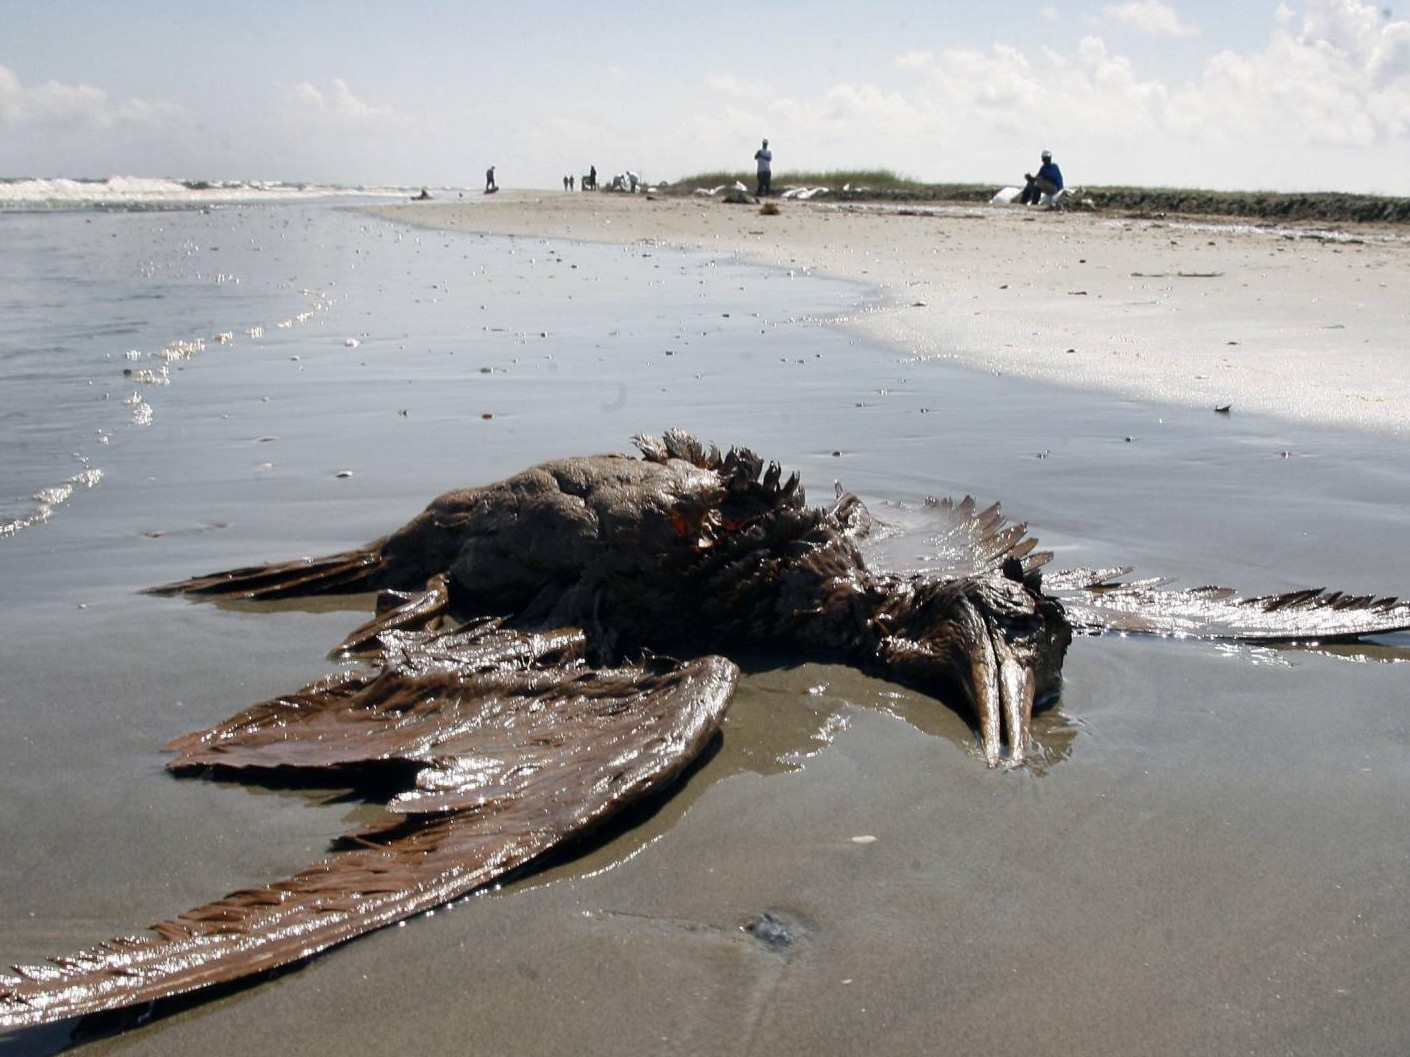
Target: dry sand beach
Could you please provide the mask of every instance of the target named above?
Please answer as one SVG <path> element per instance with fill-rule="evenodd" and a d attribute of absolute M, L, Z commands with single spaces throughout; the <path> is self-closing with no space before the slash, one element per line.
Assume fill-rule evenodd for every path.
<path fill-rule="evenodd" d="M 1305 586 L 1410 594 L 1410 478 L 1401 437 L 1410 415 L 1410 245 L 1401 231 L 1284 231 L 974 208 L 905 212 L 783 203 L 777 217 L 713 200 L 501 192 L 491 200 L 394 206 L 363 216 L 326 319 L 187 364 L 149 433 L 113 446 L 107 480 L 64 515 L 3 542 L 0 816 L 14 854 L 0 864 L 0 959 L 20 962 L 76 948 L 305 865 L 370 809 L 318 790 L 266 791 L 163 775 L 162 743 L 327 672 L 326 650 L 363 619 L 367 598 L 309 606 L 224 607 L 139 595 L 141 588 L 218 568 L 343 550 L 399 526 L 442 489 L 496 479 L 549 456 L 628 448 L 630 434 L 681 425 L 722 444 L 747 443 L 802 474 L 816 503 L 840 480 L 885 519 L 932 493 L 1000 500 L 1068 565 L 1134 564 L 1140 572 L 1267 592 Z M 1019 772 L 986 769 L 965 719 L 931 701 L 845 669 L 767 657 L 749 665 L 715 753 L 650 814 L 534 874 L 335 950 L 296 970 L 86 1045 L 91 1054 L 510 1055 L 944 1055 L 1397 1054 L 1410 1050 L 1410 847 L 1410 635 L 1334 649 L 1255 649 L 1166 640 L 1079 638 L 1068 653 L 1062 702 L 1035 723 L 1039 759 Z M 0 1038 L 0 1052 L 37 1057 L 71 1045 L 66 1025 Z M 794 940 L 773 946 L 743 928 L 768 912 Z"/>
<path fill-rule="evenodd" d="M 1410 235 L 1402 229 L 1290 227 L 1182 219 L 1126 220 L 1077 212 L 1052 213 L 1018 208 L 839 206 L 816 202 L 781 202 L 779 215 L 761 215 L 758 206 L 726 205 L 713 199 L 611 194 L 559 195 L 507 192 L 488 202 L 392 206 L 378 212 L 408 222 L 450 229 L 621 243 L 656 243 L 737 255 L 743 260 L 849 278 L 882 287 L 894 304 L 857 321 L 864 333 L 927 357 L 944 357 L 985 370 L 1196 407 L 1224 406 L 1310 422 L 1400 432 L 1410 423 Z"/>

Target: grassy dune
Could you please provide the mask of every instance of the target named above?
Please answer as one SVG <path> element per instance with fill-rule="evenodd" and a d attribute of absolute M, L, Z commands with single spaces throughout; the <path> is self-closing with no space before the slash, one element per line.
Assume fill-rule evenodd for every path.
<path fill-rule="evenodd" d="M 1230 217 L 1264 221 L 1299 221 L 1410 224 L 1410 199 L 1330 192 L 1304 193 L 1210 191 L 1191 189 L 1122 187 L 1082 187 L 1076 199 L 1082 208 L 1128 215 L 1156 217 L 1166 215 Z M 999 187 L 992 184 L 925 184 L 885 170 L 837 170 L 822 172 L 785 172 L 774 175 L 775 194 L 792 187 L 830 187 L 835 200 L 850 201 L 987 203 Z M 668 193 L 692 193 L 695 189 L 733 185 L 737 180 L 752 190 L 756 176 L 751 171 L 725 172 L 721 171 L 688 176 L 661 188 Z"/>

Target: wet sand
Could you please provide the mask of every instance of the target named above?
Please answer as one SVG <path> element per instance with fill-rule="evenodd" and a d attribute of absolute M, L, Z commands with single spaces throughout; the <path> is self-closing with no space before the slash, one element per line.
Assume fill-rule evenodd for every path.
<path fill-rule="evenodd" d="M 643 284 L 666 272 L 701 288 L 699 309 L 626 348 L 615 335 L 651 325 L 649 301 L 631 319 L 599 318 L 591 286 L 566 286 L 555 307 L 516 317 L 513 297 L 484 313 L 513 340 L 481 340 L 455 372 L 405 356 L 359 367 L 339 349 L 201 366 L 161 422 L 181 441 L 119 461 L 77 517 L 16 537 L 2 556 L 13 617 L 3 619 L 6 733 L 0 814 L 15 854 L 0 867 L 6 960 L 66 951 L 308 863 L 363 808 L 334 798 L 171 779 L 160 773 L 162 742 L 327 671 L 321 654 L 361 618 L 356 604 L 248 611 L 136 595 L 137 588 L 218 567 L 333 551 L 386 532 L 447 486 L 492 478 L 566 450 L 625 449 L 629 433 L 680 424 L 723 443 L 740 439 L 800 470 L 820 502 L 839 478 L 884 514 L 887 501 L 972 492 L 1026 520 L 1065 565 L 1111 563 L 1262 592 L 1314 584 L 1385 593 L 1410 591 L 1410 484 L 1396 422 L 1350 412 L 1397 390 L 1404 303 L 1405 246 L 1115 228 L 1085 217 L 803 215 L 596 196 L 528 203 L 503 193 L 491 207 L 425 207 L 417 222 L 518 236 L 486 243 L 500 290 L 544 285 L 557 268 Z M 1404 636 L 1347 651 L 1226 649 L 1195 643 L 1087 637 L 1071 647 L 1062 704 L 1036 725 L 1042 760 L 1020 773 L 986 770 L 964 720 L 935 703 L 841 668 L 768 666 L 744 679 L 717 753 L 641 825 L 510 886 L 355 942 L 296 971 L 89 1046 L 87 1053 L 333 1054 L 414 1050 L 423 1054 L 916 1054 L 1401 1053 L 1408 1043 L 1410 864 L 1400 835 L 1410 802 Z M 1240 342 L 1234 412 L 1222 416 L 1166 351 L 1207 330 Z M 1319 260 L 1228 283 L 1218 309 L 1206 307 L 1215 279 L 1167 279 L 1147 312 L 1117 301 L 1132 272 L 1218 271 L 1290 254 Z M 756 312 L 791 269 L 852 277 L 886 295 L 850 290 L 842 323 L 800 285 L 796 322 Z M 1066 388 L 1020 377 L 1056 313 L 1062 320 Z M 1151 370 L 1122 383 L 1093 350 L 1107 331 L 1129 331 Z M 1392 283 L 1364 302 L 1331 300 L 1297 282 L 1355 260 L 1353 287 Z M 1058 291 L 1016 262 L 1079 240 L 1085 265 L 1068 264 Z M 740 928 L 766 910 L 790 925 L 797 942 L 774 950 Z M 0 1041 L 6 1053 L 50 1053 L 67 1043 L 67 1026 Z M 676 246 L 784 266 L 767 272 L 696 266 Z M 1220 268 L 1171 244 L 1191 237 L 1219 242 Z M 1329 356 L 1317 318 L 1338 322 L 1349 366 Z M 1091 266 L 1108 277 L 1075 295 L 1071 271 Z M 1335 430 L 1297 408 L 1336 406 Z M 466 278 L 441 297 L 488 298 Z M 624 257 L 574 240 L 627 243 Z M 465 236 L 428 234 L 458 255 Z M 984 264 L 1001 246 L 1013 265 Z"/>
<path fill-rule="evenodd" d="M 1126 221 L 1077 212 L 1052 213 L 1020 208 L 907 208 L 783 201 L 774 217 L 751 205 L 729 206 L 713 199 L 602 194 L 534 195 L 520 191 L 468 206 L 437 203 L 385 207 L 381 214 L 444 228 L 627 243 L 661 243 L 736 255 L 745 260 L 855 279 L 882 287 L 893 304 L 859 321 L 865 333 L 927 358 L 942 357 L 979 369 L 1194 407 L 1226 406 L 1306 422 L 1401 432 L 1410 420 L 1410 370 L 1402 350 L 1410 328 L 1410 234 L 1397 228 L 1288 226 L 1164 220 Z"/>

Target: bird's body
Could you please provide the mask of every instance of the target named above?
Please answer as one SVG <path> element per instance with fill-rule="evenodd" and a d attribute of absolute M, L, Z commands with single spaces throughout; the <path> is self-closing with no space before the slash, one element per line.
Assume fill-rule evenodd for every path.
<path fill-rule="evenodd" d="M 681 656 L 760 649 L 851 664 L 906 682 L 975 712 L 991 763 L 1005 753 L 1021 762 L 1034 701 L 1055 693 L 1071 632 L 1059 602 L 1042 593 L 1036 570 L 1044 559 L 1018 531 L 962 577 L 901 577 L 868 568 L 857 545 L 871 521 L 857 497 L 841 493 L 830 508 L 808 508 L 797 479 L 742 448 L 723 453 L 672 432 L 663 439 L 640 438 L 644 459 L 609 454 L 547 462 L 494 484 L 445 493 L 394 534 L 354 551 L 314 560 L 236 570 L 170 585 L 172 592 L 256 598 L 371 589 L 400 591 L 399 605 L 350 638 L 368 644 L 389 626 L 424 625 L 432 615 L 497 616 L 523 631 L 574 625 L 585 630 L 590 659 L 613 664 L 648 651 Z M 433 580 L 444 583 L 445 598 L 428 607 L 423 587 Z"/>
<path fill-rule="evenodd" d="M 860 546 L 871 520 L 858 498 L 841 492 L 827 508 L 808 508 L 797 480 L 742 448 L 723 453 L 675 432 L 637 440 L 644 458 L 604 455 L 550 461 L 496 483 L 445 493 L 393 534 L 340 554 L 215 573 L 155 589 L 159 593 L 267 600 L 339 592 L 381 592 L 375 617 L 348 637 L 340 651 L 370 658 L 370 666 L 336 674 L 170 743 L 174 772 L 259 776 L 324 771 L 350 781 L 367 771 L 401 783 L 384 818 L 351 834 L 345 846 L 292 878 L 233 894 L 156 925 L 148 936 L 119 940 L 0 979 L 0 1028 L 32 1025 L 157 999 L 287 964 L 488 883 L 669 786 L 698 758 L 720 727 L 739 671 L 722 653 L 748 651 L 845 662 L 910 685 L 972 715 L 987 762 L 1023 762 L 1034 704 L 1056 695 L 1073 627 L 1240 639 L 1348 638 L 1410 626 L 1410 607 L 1394 600 L 1312 591 L 1246 599 L 1216 587 L 1167 592 L 1160 581 L 1118 583 L 1118 569 L 1039 577 L 1046 560 L 1024 528 L 968 501 L 929 503 L 945 559 L 921 574 L 869 568 Z"/>

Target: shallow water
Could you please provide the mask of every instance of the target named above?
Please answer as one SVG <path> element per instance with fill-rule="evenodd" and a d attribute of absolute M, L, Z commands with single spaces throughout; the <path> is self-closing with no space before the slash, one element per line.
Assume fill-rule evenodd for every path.
<path fill-rule="evenodd" d="M 850 337 L 844 318 L 867 308 L 867 290 L 673 251 L 421 233 L 337 210 L 289 206 L 227 214 L 91 218 L 107 241 L 184 248 L 211 267 L 162 265 L 161 306 L 179 305 L 180 332 L 115 296 L 111 316 L 139 329 L 108 336 L 98 307 L 71 349 L 85 365 L 42 385 L 118 391 L 124 346 L 155 351 L 188 334 L 208 341 L 149 394 L 149 426 L 76 399 L 73 434 L 21 431 L 20 457 L 1 470 L 6 494 L 32 487 L 16 470 L 42 448 L 81 450 L 104 475 L 47 520 L 1 539 L 0 823 L 13 851 L 0 865 L 0 960 L 19 961 L 69 950 L 312 861 L 358 809 L 338 800 L 167 778 L 161 771 L 163 741 L 327 671 L 322 654 L 362 617 L 334 606 L 256 612 L 140 595 L 141 587 L 231 565 L 340 550 L 396 527 L 438 492 L 570 452 L 627 449 L 631 433 L 682 426 L 721 443 L 744 442 L 802 472 L 817 502 L 840 480 L 885 516 L 885 501 L 970 492 L 1026 521 L 1063 564 L 1115 564 L 1261 592 L 1311 584 L 1382 593 L 1410 590 L 1410 475 L 1394 442 L 1249 418 L 1155 407 L 916 362 Z M 279 1052 L 294 1037 L 309 1054 L 413 1044 L 419 1051 L 519 1053 L 925 1051 L 941 1039 L 952 1054 L 1018 1045 L 1034 1053 L 1393 1052 L 1406 1042 L 1407 854 L 1398 834 L 1410 794 L 1403 635 L 1341 656 L 1146 640 L 1078 639 L 1068 656 L 1063 703 L 1038 724 L 1044 763 L 1020 774 L 985 770 L 963 720 L 930 702 L 844 670 L 807 665 L 747 677 L 716 756 L 654 817 L 578 862 L 336 951 L 305 969 L 94 1046 L 93 1052 Z M 737 926 L 768 907 L 795 921 L 805 938 L 786 955 L 762 950 Z M 14 1053 L 50 1053 L 68 1037 L 58 1028 L 10 1038 Z M 138 286 L 125 252 L 112 256 L 117 285 Z M 142 223 L 180 223 L 157 238 Z"/>

